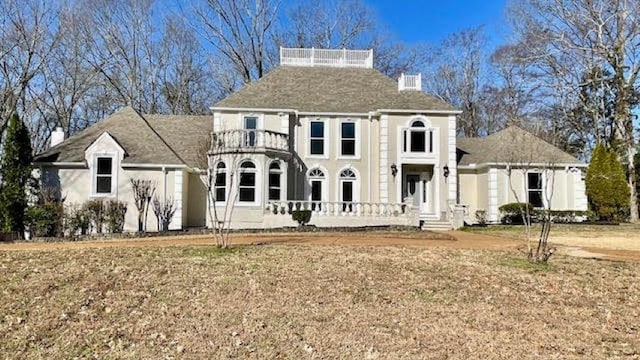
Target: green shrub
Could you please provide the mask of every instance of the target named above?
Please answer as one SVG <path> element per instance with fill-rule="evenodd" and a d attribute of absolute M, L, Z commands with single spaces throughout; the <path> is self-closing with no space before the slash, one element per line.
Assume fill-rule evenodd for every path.
<path fill-rule="evenodd" d="M 310 210 L 296 210 L 292 211 L 292 219 L 297 222 L 301 226 L 305 225 L 309 223 L 311 219 L 312 211 Z"/>
<path fill-rule="evenodd" d="M 112 233 L 122 233 L 124 228 L 125 218 L 127 207 L 126 203 L 116 200 L 111 200 L 105 203 L 105 217 L 107 232 Z"/>
<path fill-rule="evenodd" d="M 83 235 L 87 234 L 89 229 L 91 225 L 90 214 L 85 206 L 70 205 L 65 210 L 65 228 L 69 235 L 73 236 L 78 234 Z"/>
<path fill-rule="evenodd" d="M 105 208 L 104 201 L 101 199 L 88 200 L 84 205 L 84 208 L 86 211 L 92 227 L 97 233 L 102 233 L 103 229 L 103 224 L 105 220 Z"/>
<path fill-rule="evenodd" d="M 499 207 L 501 219 L 501 224 L 514 224 L 523 225 L 523 211 L 526 216 L 527 212 L 532 221 L 536 219 L 536 213 L 534 207 L 529 203 L 511 203 L 505 204 Z"/>
<path fill-rule="evenodd" d="M 481 226 L 485 226 L 487 223 L 487 214 L 486 210 L 482 209 L 480 209 L 475 212 L 475 216 L 477 224 Z"/>
<path fill-rule="evenodd" d="M 26 216 L 27 223 L 32 237 L 58 237 L 63 235 L 64 223 L 64 210 L 62 202 L 45 202 L 47 203 L 37 204 L 28 208 Z"/>
<path fill-rule="evenodd" d="M 585 180 L 586 190 L 590 205 L 599 220 L 611 221 L 612 220 L 624 220 L 628 216 L 629 210 L 628 202 L 629 200 L 629 189 L 626 182 L 626 177 L 624 169 L 615 151 L 607 150 L 603 144 L 599 143 L 594 150 L 591 161 L 589 165 Z"/>

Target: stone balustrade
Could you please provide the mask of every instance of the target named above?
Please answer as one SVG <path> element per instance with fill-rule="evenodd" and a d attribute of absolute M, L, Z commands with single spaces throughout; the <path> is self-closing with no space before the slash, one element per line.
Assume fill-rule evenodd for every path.
<path fill-rule="evenodd" d="M 272 201 L 267 204 L 266 212 L 272 214 L 290 215 L 292 211 L 299 210 L 308 210 L 312 211 L 314 215 L 320 216 L 359 217 L 402 217 L 410 215 L 413 212 L 410 205 L 398 203 L 380 203 L 358 202 L 338 202 L 316 201 L 306 201 L 290 200 L 288 201 Z"/>

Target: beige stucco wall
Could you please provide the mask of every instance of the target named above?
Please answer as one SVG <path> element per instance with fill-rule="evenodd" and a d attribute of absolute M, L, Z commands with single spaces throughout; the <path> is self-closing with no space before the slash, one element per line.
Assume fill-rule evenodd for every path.
<path fill-rule="evenodd" d="M 101 197 L 106 200 L 113 199 L 127 202 L 127 211 L 125 217 L 125 231 L 137 231 L 137 219 L 138 215 L 133 196 L 130 179 L 145 179 L 153 181 L 156 186 L 155 195 L 162 199 L 175 197 L 174 190 L 175 172 L 182 169 L 168 169 L 165 175 L 161 169 L 142 169 L 138 168 L 126 169 L 119 168 L 117 172 L 117 191 L 114 197 Z M 41 178 L 43 186 L 61 189 L 61 197 L 65 199 L 65 205 L 80 206 L 91 199 L 91 175 L 88 169 L 84 167 L 56 166 L 41 167 Z M 147 230 L 152 231 L 157 231 L 157 221 L 150 206 L 147 222 Z M 174 224 L 173 228 L 178 227 Z"/>
<path fill-rule="evenodd" d="M 518 201 L 526 201 L 527 197 L 526 190 L 526 172 L 521 169 L 513 169 L 510 176 L 505 167 L 497 168 L 484 167 L 479 169 L 469 169 L 459 170 L 461 203 L 469 206 L 467 221 L 471 222 L 475 221 L 475 210 L 482 209 L 491 212 L 490 203 L 491 193 L 489 183 L 489 169 L 495 169 L 498 184 L 496 194 L 497 200 L 495 209 L 497 213 L 500 206 Z M 587 210 L 587 203 L 584 191 L 584 182 L 578 169 L 565 167 L 547 171 L 547 175 L 543 175 L 548 181 L 546 188 L 550 195 L 552 210 L 569 210 L 582 211 Z"/>

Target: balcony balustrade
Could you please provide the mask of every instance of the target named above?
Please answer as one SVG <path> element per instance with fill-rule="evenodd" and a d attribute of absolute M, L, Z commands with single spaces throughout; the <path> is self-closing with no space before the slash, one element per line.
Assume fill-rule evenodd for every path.
<path fill-rule="evenodd" d="M 262 153 L 270 151 L 275 152 L 289 152 L 289 142 L 288 135 L 281 133 L 268 130 L 248 129 L 238 129 L 236 130 L 230 130 L 215 132 L 211 134 L 212 141 L 211 152 L 213 154 L 241 152 Z"/>

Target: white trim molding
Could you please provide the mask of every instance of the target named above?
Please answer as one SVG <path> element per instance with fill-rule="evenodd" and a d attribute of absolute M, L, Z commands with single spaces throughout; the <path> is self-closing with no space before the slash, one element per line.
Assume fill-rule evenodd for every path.
<path fill-rule="evenodd" d="M 488 220 L 495 223 L 499 222 L 498 201 L 498 172 L 496 168 L 490 168 L 488 172 L 488 182 L 487 180 L 488 188 Z"/>
<path fill-rule="evenodd" d="M 388 162 L 389 152 L 388 145 L 389 147 L 389 134 L 388 123 L 389 121 L 387 113 L 380 116 L 380 169 L 379 173 L 380 179 L 380 203 L 389 203 L 389 187 L 390 183 L 389 179 L 390 165 Z M 400 163 L 395 166 L 401 167 Z"/>
<path fill-rule="evenodd" d="M 362 136 L 361 127 L 361 118 L 339 118 L 337 124 L 337 137 L 338 141 L 336 143 L 336 159 L 341 160 L 357 160 L 361 159 Z M 354 123 L 354 145 L 355 155 L 342 155 L 342 123 Z"/>
<path fill-rule="evenodd" d="M 448 145 L 448 161 L 449 175 L 447 179 L 448 185 L 448 201 L 451 202 L 458 203 L 458 190 L 457 161 L 456 126 L 457 120 L 455 115 L 450 115 L 448 125 L 448 135 L 447 139 Z"/>
<path fill-rule="evenodd" d="M 182 230 L 182 225 L 183 199 L 183 183 L 184 179 L 182 170 L 174 171 L 174 192 L 173 199 L 175 210 L 175 212 L 170 224 L 169 225 L 169 230 Z"/>

